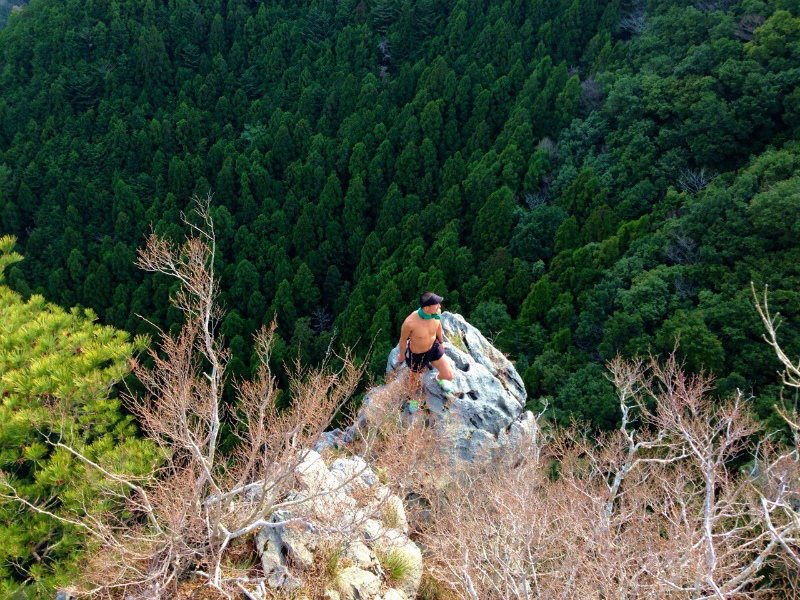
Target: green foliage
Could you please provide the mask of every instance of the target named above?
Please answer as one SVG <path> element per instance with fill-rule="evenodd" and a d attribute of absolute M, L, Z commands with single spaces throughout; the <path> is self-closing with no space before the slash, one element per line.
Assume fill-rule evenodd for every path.
<path fill-rule="evenodd" d="M 19 592 L 25 597 L 53 597 L 57 585 L 67 583 L 79 567 L 84 541 L 82 530 L 28 509 L 8 498 L 13 487 L 18 495 L 58 515 L 67 510 L 103 510 L 111 507 L 111 499 L 100 495 L 95 475 L 63 449 L 54 449 L 51 444 L 60 441 L 82 451 L 93 460 L 115 472 L 135 475 L 149 472 L 157 458 L 153 446 L 139 439 L 131 416 L 123 414 L 119 401 L 108 391 L 128 373 L 132 352 L 143 349 L 144 338 L 131 342 L 127 333 L 95 324 L 96 316 L 89 310 L 64 310 L 35 295 L 27 300 L 0 283 L 0 474 L 0 588 L 4 598 Z M 10 251 L 14 238 L 0 238 L 0 267 L 22 259 Z"/>
<path fill-rule="evenodd" d="M 221 327 L 235 353 L 230 369 L 238 376 L 252 370 L 250 333 L 276 315 L 280 334 L 272 360 L 319 361 L 331 340 L 352 345 L 360 358 L 374 347 L 373 374 L 421 290 L 430 288 L 485 330 L 524 370 L 532 405 L 549 397 L 558 415 L 576 415 L 611 428 L 616 410 L 597 367 L 618 353 L 628 356 L 671 347 L 679 335 L 687 367 L 731 375 L 719 385 L 737 385 L 773 398 L 775 362 L 758 342 L 760 332 L 746 295 L 750 279 L 771 285 L 785 318 L 788 349 L 798 345 L 798 158 L 800 66 L 797 3 L 772 0 L 713 6 L 666 0 L 650 3 L 638 29 L 620 26 L 629 9 L 624 3 L 525 2 L 218 2 L 190 0 L 176 3 L 33 3 L 0 34 L 0 231 L 18 236 L 27 259 L 6 269 L 7 284 L 26 298 L 39 294 L 60 305 L 90 308 L 105 323 L 139 334 L 177 325 L 168 284 L 132 269 L 133 256 L 150 228 L 179 240 L 180 216 L 193 192 L 214 191 L 221 298 L 228 314 Z M 599 395 L 595 406 L 581 386 Z"/>
<path fill-rule="evenodd" d="M 377 552 L 377 556 L 382 568 L 389 579 L 394 582 L 403 582 L 410 574 L 414 564 L 413 558 L 402 548 L 397 547 Z"/>
<path fill-rule="evenodd" d="M 453 600 L 456 596 L 444 582 L 438 580 L 428 573 L 424 571 L 418 592 L 418 596 L 419 600 Z"/>

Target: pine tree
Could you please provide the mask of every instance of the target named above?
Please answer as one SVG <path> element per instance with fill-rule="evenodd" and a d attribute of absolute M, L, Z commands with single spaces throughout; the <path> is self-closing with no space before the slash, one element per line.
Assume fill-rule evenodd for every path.
<path fill-rule="evenodd" d="M 502 188 L 490 195 L 486 202 L 479 212 L 473 228 L 473 236 L 482 255 L 487 256 L 497 248 L 505 246 L 508 242 L 513 228 L 514 212 L 514 203 L 513 194 L 508 187 L 504 186 Z"/>
<path fill-rule="evenodd" d="M 11 251 L 16 239 L 6 236 L 0 239 L 0 443 L 0 553 L 0 597 L 54 597 L 56 585 L 68 583 L 80 567 L 84 538 L 80 529 L 25 508 L 8 497 L 16 494 L 57 514 L 84 506 L 97 511 L 107 507 L 108 499 L 101 498 L 82 465 L 67 452 L 50 445 L 60 440 L 82 450 L 96 461 L 119 473 L 142 474 L 149 472 L 156 460 L 155 447 L 138 439 L 131 415 L 124 416 L 111 386 L 127 375 L 132 354 L 147 342 L 141 337 L 131 342 L 127 333 L 96 324 L 94 312 L 75 309 L 66 311 L 35 295 L 27 301 L 3 284 L 3 270 L 23 258 Z"/>

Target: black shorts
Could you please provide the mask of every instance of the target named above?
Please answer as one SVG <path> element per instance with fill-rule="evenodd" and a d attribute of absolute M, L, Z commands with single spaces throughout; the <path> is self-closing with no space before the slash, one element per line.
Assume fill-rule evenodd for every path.
<path fill-rule="evenodd" d="M 429 350 L 423 353 L 413 353 L 409 350 L 411 345 L 407 346 L 405 361 L 410 370 L 414 372 L 420 372 L 425 368 L 432 369 L 431 361 L 436 361 L 444 356 L 444 351 L 437 338 Z"/>

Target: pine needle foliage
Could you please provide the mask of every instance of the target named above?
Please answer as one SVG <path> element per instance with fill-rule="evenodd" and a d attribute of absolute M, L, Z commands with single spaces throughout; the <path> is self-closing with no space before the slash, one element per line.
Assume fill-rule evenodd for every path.
<path fill-rule="evenodd" d="M 131 340 L 128 334 L 96 323 L 95 313 L 74 308 L 68 311 L 48 303 L 36 294 L 26 301 L 4 284 L 3 271 L 23 257 L 11 251 L 17 240 L 8 236 L 0 238 L 0 598 L 53 598 L 57 585 L 68 582 L 78 568 L 86 539 L 80 529 L 24 507 L 13 495 L 58 515 L 67 509 L 92 511 L 110 507 L 111 499 L 99 495 L 95 477 L 65 451 L 53 449 L 52 443 L 63 440 L 80 449 L 96 461 L 117 472 L 136 475 L 148 473 L 157 461 L 153 446 L 137 438 L 137 429 L 131 416 L 123 413 L 113 387 L 128 374 L 131 355 L 146 344 L 145 338 Z"/>

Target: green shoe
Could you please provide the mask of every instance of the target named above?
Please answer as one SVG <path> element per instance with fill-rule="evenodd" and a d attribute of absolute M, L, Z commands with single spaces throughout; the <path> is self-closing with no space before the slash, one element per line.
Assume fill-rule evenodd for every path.
<path fill-rule="evenodd" d="M 455 391 L 455 387 L 452 381 L 448 380 L 437 380 L 438 383 L 444 391 L 446 393 L 451 394 Z"/>

